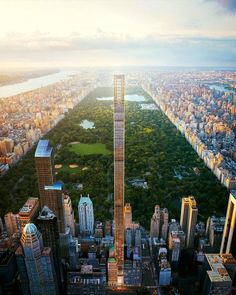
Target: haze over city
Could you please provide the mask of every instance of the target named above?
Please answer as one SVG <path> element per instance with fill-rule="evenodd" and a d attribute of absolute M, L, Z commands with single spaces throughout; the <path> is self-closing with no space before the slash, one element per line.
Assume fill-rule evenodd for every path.
<path fill-rule="evenodd" d="M 0 0 L 0 66 L 5 68 L 24 67 L 47 67 L 104 66 L 150 65 L 171 66 L 211 66 L 232 67 L 236 66 L 236 23 L 235 19 L 236 5 L 234 0 L 198 0 L 194 1 L 184 0 L 169 1 L 151 0 L 146 1 L 142 0 L 117 1 L 99 0 L 87 1 L 59 0 L 43 1 L 8 1 Z"/>

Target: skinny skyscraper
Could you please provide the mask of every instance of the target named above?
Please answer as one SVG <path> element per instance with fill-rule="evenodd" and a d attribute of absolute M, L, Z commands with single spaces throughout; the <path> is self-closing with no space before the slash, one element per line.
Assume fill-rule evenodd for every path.
<path fill-rule="evenodd" d="M 125 86 L 125 82 L 124 75 L 115 75 L 114 78 L 114 209 L 115 231 L 115 257 L 117 265 L 117 285 L 121 287 L 124 283 L 124 154 L 125 148 L 124 144 L 125 126 L 124 101 Z"/>

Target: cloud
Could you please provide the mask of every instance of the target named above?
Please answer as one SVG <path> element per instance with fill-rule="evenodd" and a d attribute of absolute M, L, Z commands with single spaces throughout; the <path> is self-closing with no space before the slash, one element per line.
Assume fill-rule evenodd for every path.
<path fill-rule="evenodd" d="M 4 38 L 0 39 L 0 63 L 6 60 L 16 60 L 32 62 L 47 61 L 51 59 L 59 62 L 73 59 L 79 61 L 83 59 L 84 64 L 93 62 L 99 64 L 111 63 L 114 60 L 119 60 L 119 62 L 137 64 L 187 65 L 236 65 L 236 36 L 228 37 L 218 37 L 183 35 L 171 35 L 151 34 L 147 36 L 133 39 L 130 35 L 122 34 L 106 33 L 99 29 L 94 35 L 86 36 L 76 33 L 72 33 L 67 36 L 62 37 L 54 36 L 48 33 L 37 32 L 29 34 L 7 34 Z"/>

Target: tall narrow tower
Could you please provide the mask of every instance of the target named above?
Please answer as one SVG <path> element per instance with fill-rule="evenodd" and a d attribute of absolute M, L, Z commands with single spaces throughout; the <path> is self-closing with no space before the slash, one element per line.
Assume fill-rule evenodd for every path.
<path fill-rule="evenodd" d="M 53 158 L 53 149 L 49 145 L 49 140 L 39 140 L 35 154 L 35 162 L 37 174 L 40 199 L 41 210 L 46 205 L 56 215 L 58 224 L 59 232 L 62 233 L 65 231 L 65 222 L 63 201 L 62 190 L 62 184 L 58 182 L 55 182 L 55 178 Z"/>
<path fill-rule="evenodd" d="M 194 246 L 195 229 L 197 221 L 198 210 L 195 198 L 192 196 L 190 196 L 186 198 L 182 198 L 182 204 L 181 213 L 180 224 L 182 228 L 186 235 L 186 247 L 191 248 L 195 247 Z"/>
<path fill-rule="evenodd" d="M 124 145 L 125 123 L 124 104 L 124 100 L 125 82 L 124 75 L 115 75 L 114 78 L 114 209 L 115 231 L 115 255 L 117 266 L 117 285 L 121 287 L 124 283 L 124 270 L 123 272 L 124 264 L 124 200 L 124 153 L 125 149 Z"/>

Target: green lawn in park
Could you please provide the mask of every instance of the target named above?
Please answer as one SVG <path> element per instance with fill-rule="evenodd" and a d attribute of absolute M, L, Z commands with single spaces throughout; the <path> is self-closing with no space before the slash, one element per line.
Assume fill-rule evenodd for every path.
<path fill-rule="evenodd" d="M 81 143 L 78 143 L 74 144 L 70 144 L 70 151 L 74 152 L 77 154 L 83 155 L 98 154 L 108 155 L 112 152 L 107 149 L 105 144 L 100 143 L 88 144 Z"/>

